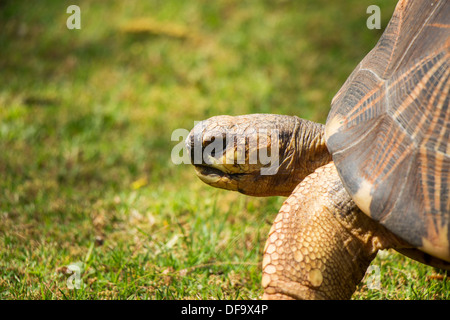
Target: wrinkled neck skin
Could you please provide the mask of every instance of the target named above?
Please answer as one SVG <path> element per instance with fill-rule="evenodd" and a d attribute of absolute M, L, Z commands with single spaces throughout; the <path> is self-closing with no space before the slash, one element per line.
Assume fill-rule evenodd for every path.
<path fill-rule="evenodd" d="M 326 146 L 325 137 L 325 125 L 309 121 L 295 117 L 299 124 L 293 135 L 296 142 L 297 143 L 295 155 L 294 177 L 296 178 L 294 187 L 308 175 L 314 172 L 318 168 L 332 161 L 332 158 Z M 288 195 L 290 195 L 293 189 L 290 190 Z"/>
<path fill-rule="evenodd" d="M 240 116 L 216 116 L 201 122 L 192 130 L 186 141 L 186 145 L 199 178 L 209 185 L 220 188 L 237 191 L 247 195 L 258 196 L 288 196 L 302 180 L 316 169 L 330 162 L 331 158 L 325 143 L 324 132 L 324 125 L 316 123 L 293 116 L 266 114 L 252 114 Z M 202 153 L 201 161 L 194 161 L 194 153 Z M 218 142 L 218 137 L 227 137 L 227 143 Z M 215 149 L 213 143 L 224 147 Z M 266 163 L 269 158 L 271 163 Z"/>
<path fill-rule="evenodd" d="M 307 176 L 313 172 L 318 168 L 328 163 L 332 160 L 325 143 L 324 132 L 324 125 L 299 118 L 291 115 L 289 125 L 284 126 L 280 139 L 280 165 L 277 174 L 272 177 L 272 181 L 269 188 L 265 192 L 264 196 L 280 195 L 285 196 L 289 196 L 297 185 Z"/>

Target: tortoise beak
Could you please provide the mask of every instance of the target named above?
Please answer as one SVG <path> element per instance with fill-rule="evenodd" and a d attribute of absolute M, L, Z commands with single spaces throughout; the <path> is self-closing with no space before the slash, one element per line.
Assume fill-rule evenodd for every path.
<path fill-rule="evenodd" d="M 191 164 L 195 165 L 196 163 L 197 162 L 202 161 L 202 140 L 203 130 L 201 130 L 201 123 L 199 123 L 193 128 L 187 137 L 185 141 L 185 145 L 191 161 Z M 200 124 L 200 129 L 199 127 Z"/>
<path fill-rule="evenodd" d="M 197 176 L 205 183 L 213 186 L 230 190 L 237 190 L 238 181 L 241 174 L 233 171 L 234 167 L 225 163 L 226 157 L 226 142 L 223 138 L 223 132 L 219 130 L 208 130 L 208 122 L 206 120 L 197 124 L 190 132 L 185 141 L 186 149 L 188 153 L 191 163 L 194 167 Z M 210 144 L 215 144 L 215 148 L 211 148 Z"/>
<path fill-rule="evenodd" d="M 188 154 L 192 164 L 195 166 L 200 166 L 219 167 L 216 169 L 227 171 L 221 165 L 224 159 L 222 159 L 225 154 L 226 148 L 226 139 L 223 138 L 224 133 L 219 130 L 208 130 L 207 121 L 202 121 L 193 128 L 186 139 L 185 143 Z"/>

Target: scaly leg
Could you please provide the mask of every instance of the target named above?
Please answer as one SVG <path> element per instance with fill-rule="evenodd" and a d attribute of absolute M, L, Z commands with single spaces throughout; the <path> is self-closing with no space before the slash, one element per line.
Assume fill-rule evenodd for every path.
<path fill-rule="evenodd" d="M 315 171 L 303 180 L 284 203 L 270 230 L 264 253 L 262 283 L 265 290 L 263 299 L 350 299 L 357 285 L 362 279 L 370 263 L 376 255 L 378 250 L 390 247 L 400 247 L 404 245 L 394 235 L 362 213 L 354 203 L 343 187 L 335 167 L 332 162 Z"/>

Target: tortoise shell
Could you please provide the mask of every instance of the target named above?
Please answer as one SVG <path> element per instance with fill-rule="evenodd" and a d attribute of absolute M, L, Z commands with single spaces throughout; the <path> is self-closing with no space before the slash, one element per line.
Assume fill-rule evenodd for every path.
<path fill-rule="evenodd" d="M 450 261 L 449 239 L 450 211 L 450 112 L 449 107 L 450 93 L 450 0 L 420 1 L 405 0 L 399 2 L 385 31 L 377 44 L 360 63 L 333 99 L 326 125 L 327 144 L 345 188 L 363 212 L 415 247 L 446 261 Z"/>

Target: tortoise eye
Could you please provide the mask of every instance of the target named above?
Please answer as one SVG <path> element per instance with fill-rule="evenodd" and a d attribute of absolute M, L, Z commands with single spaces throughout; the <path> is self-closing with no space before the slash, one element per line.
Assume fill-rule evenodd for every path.
<path fill-rule="evenodd" d="M 212 136 L 212 137 L 208 139 L 209 138 L 204 139 L 202 145 L 203 149 L 212 144 L 214 144 L 212 147 L 210 155 L 215 158 L 216 154 L 221 154 L 226 150 L 227 144 L 225 137 L 219 136 Z"/>

